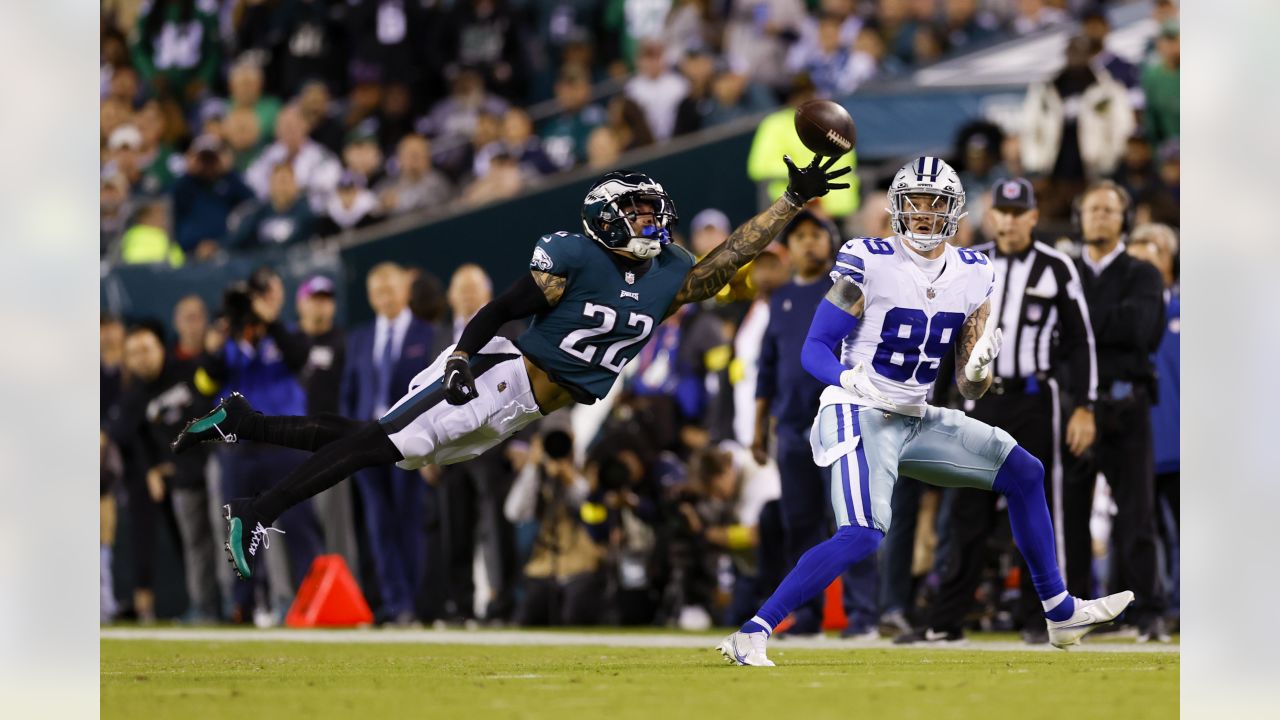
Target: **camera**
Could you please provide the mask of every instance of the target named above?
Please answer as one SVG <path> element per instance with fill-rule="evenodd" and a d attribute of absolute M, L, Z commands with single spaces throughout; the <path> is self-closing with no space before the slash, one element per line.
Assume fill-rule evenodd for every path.
<path fill-rule="evenodd" d="M 223 293 L 221 314 L 226 318 L 233 336 L 240 336 L 244 329 L 259 321 L 252 307 L 252 294 L 248 283 L 244 281 L 237 281 L 226 288 Z"/>
<path fill-rule="evenodd" d="M 554 430 L 547 433 L 543 438 L 543 447 L 544 453 L 548 459 L 555 460 L 562 460 L 570 457 L 573 449 L 572 437 L 566 432 L 562 430 Z"/>

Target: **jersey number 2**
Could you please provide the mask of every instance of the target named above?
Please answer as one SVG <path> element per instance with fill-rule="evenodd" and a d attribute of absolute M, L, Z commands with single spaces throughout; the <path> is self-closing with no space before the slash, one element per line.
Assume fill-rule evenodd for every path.
<path fill-rule="evenodd" d="M 591 338 L 606 334 L 613 330 L 617 321 L 617 310 L 607 306 L 587 302 L 584 307 L 583 314 L 588 317 L 600 317 L 601 322 L 600 326 L 579 329 L 571 332 L 564 337 L 559 346 L 565 352 L 588 363 L 593 362 L 598 347 L 585 342 Z M 614 373 L 619 373 L 628 360 L 625 358 L 618 362 L 617 356 L 621 351 L 646 339 L 652 330 L 654 322 L 652 316 L 631 312 L 626 323 L 630 327 L 642 327 L 639 336 L 618 340 L 607 347 L 599 364 Z"/>
<path fill-rule="evenodd" d="M 885 314 L 880 341 L 871 364 L 884 377 L 901 382 L 907 381 L 914 375 L 917 382 L 924 384 L 932 383 L 937 377 L 940 360 L 954 340 L 965 319 L 964 314 L 951 312 L 938 312 L 930 319 L 919 309 L 894 307 Z M 894 362 L 900 356 L 902 362 Z"/>

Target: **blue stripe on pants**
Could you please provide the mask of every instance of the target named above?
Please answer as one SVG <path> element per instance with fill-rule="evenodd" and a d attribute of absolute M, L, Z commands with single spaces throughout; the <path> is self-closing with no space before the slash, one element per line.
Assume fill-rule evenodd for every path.
<path fill-rule="evenodd" d="M 869 488 L 869 473 L 858 415 L 859 408 L 855 407 L 852 413 L 852 421 L 853 429 L 860 439 L 856 449 L 857 464 L 860 476 L 860 492 L 866 520 L 866 527 L 875 527 Z"/>
<path fill-rule="evenodd" d="M 850 476 L 847 455 L 841 457 L 840 462 L 841 480 L 847 516 L 852 525 L 855 521 L 856 517 L 853 505 L 850 484 Z M 842 407 L 836 406 L 837 428 L 837 442 L 844 442 L 844 421 Z"/>

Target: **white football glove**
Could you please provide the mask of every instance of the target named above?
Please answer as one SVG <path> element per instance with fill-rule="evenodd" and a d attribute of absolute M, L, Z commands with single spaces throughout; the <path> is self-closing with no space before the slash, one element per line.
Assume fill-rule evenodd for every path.
<path fill-rule="evenodd" d="M 991 364 L 999 353 L 1002 346 L 1002 332 L 1000 328 L 994 328 L 995 322 L 989 322 L 985 328 L 983 333 L 976 342 L 969 359 L 965 366 L 964 371 L 966 378 L 972 382 L 982 382 L 988 376 Z"/>
<path fill-rule="evenodd" d="M 878 406 L 891 410 L 897 407 L 894 402 L 878 390 L 872 382 L 866 370 L 865 361 L 859 361 L 854 368 L 843 371 L 840 376 L 841 387 L 859 397 L 871 401 Z"/>

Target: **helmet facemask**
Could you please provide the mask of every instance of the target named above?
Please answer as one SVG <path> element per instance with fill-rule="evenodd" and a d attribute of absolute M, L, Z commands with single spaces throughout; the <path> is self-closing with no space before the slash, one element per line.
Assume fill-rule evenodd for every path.
<path fill-rule="evenodd" d="M 613 203 L 620 215 L 618 222 L 624 223 L 628 236 L 628 241 L 624 249 L 641 259 L 645 259 L 656 256 L 661 252 L 662 246 L 671 242 L 670 227 L 674 226 L 677 217 L 673 204 L 667 196 L 633 193 L 618 199 Z M 641 203 L 651 206 L 654 224 L 638 228 L 637 221 L 641 215 L 648 214 Z"/>
<path fill-rule="evenodd" d="M 956 234 L 959 221 L 968 213 L 962 212 L 965 198 L 963 192 L 948 191 L 929 187 L 893 188 L 889 195 L 891 220 L 893 231 L 920 251 L 927 252 Z M 932 232 L 914 232 L 913 227 L 922 215 L 930 220 Z"/>

